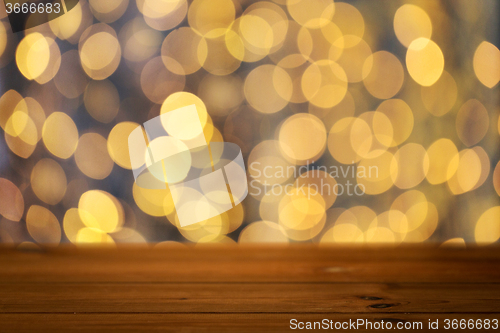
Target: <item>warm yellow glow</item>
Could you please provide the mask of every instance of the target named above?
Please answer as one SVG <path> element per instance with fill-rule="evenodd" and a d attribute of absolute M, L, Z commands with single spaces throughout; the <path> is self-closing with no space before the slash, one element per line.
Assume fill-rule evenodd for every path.
<path fill-rule="evenodd" d="M 432 34 L 432 23 L 427 13 L 421 8 L 412 4 L 406 4 L 400 7 L 399 7 L 394 16 L 394 30 L 398 39 L 405 47 L 409 47 L 414 40 L 420 38 L 425 38 L 430 39 Z"/>
<path fill-rule="evenodd" d="M 289 76 L 285 70 L 279 67 L 271 65 L 262 65 L 250 72 L 245 80 L 244 89 L 245 96 L 250 105 L 258 111 L 266 114 L 275 113 L 283 109 L 288 103 L 292 94 L 292 82 Z"/>
<path fill-rule="evenodd" d="M 457 238 L 448 239 L 441 244 L 440 247 L 453 248 L 466 248 L 466 243 L 464 239 L 462 238 L 457 237 Z"/>
<path fill-rule="evenodd" d="M 166 98 L 184 89 L 186 80 L 185 75 L 177 75 L 166 68 L 162 60 L 162 57 L 155 57 L 149 61 L 143 68 L 140 77 L 141 88 L 148 99 L 157 104 L 160 104 L 164 102 Z M 176 63 L 177 72 L 182 71 L 182 67 L 180 64 Z M 175 65 L 175 61 L 171 60 L 171 65 Z"/>
<path fill-rule="evenodd" d="M 261 184 L 272 186 L 272 185 L 284 183 L 293 176 L 293 167 L 291 163 L 281 156 L 279 141 L 271 140 L 266 140 L 261 142 L 253 148 L 248 157 L 248 173 L 254 180 Z"/>
<path fill-rule="evenodd" d="M 76 238 L 76 244 L 83 244 L 114 245 L 115 243 L 111 236 L 100 230 L 95 228 L 83 228 L 78 231 Z"/>
<path fill-rule="evenodd" d="M 347 117 L 342 119 L 341 119 L 334 124 L 330 130 L 328 138 L 328 149 L 331 155 L 339 162 L 345 164 L 351 164 L 358 161 L 363 157 L 358 154 L 358 151 L 366 155 L 371 147 L 371 132 L 368 124 L 363 119 L 352 117 Z M 364 132 L 365 136 L 355 138 L 364 145 L 362 145 L 363 151 L 360 150 L 361 147 L 355 147 L 350 143 L 354 133 L 358 134 Z"/>
<path fill-rule="evenodd" d="M 216 116 L 227 116 L 232 110 L 240 105 L 244 99 L 243 92 L 243 81 L 239 76 L 233 75 L 224 76 L 206 75 L 202 80 L 198 88 L 198 95 L 205 103 L 210 112 L 211 115 Z"/>
<path fill-rule="evenodd" d="M 477 244 L 483 245 L 487 245 L 496 242 L 500 237 L 500 206 L 496 206 L 489 209 L 481 215 L 476 224 L 475 231 L 475 240 Z"/>
<path fill-rule="evenodd" d="M 28 210 L 26 218 L 26 223 L 27 229 L 30 235 L 36 242 L 49 246 L 57 246 L 61 240 L 61 230 L 59 222 L 54 214 L 46 208 L 37 205 L 33 205 Z"/>
<path fill-rule="evenodd" d="M 456 117 L 456 128 L 458 136 L 463 143 L 469 147 L 479 143 L 485 136 L 489 128 L 489 116 L 488 112 L 481 102 L 475 99 L 472 99 L 463 104 Z"/>
<path fill-rule="evenodd" d="M 209 117 L 206 107 L 204 103 L 200 98 L 193 94 L 188 92 L 179 92 L 170 95 L 163 103 L 161 107 L 161 115 L 166 113 L 186 106 L 195 105 L 198 115 L 202 127 L 206 127 Z M 188 136 L 193 137 L 192 133 L 188 133 Z"/>
<path fill-rule="evenodd" d="M 205 62 L 208 52 L 208 48 L 206 40 L 189 27 L 182 27 L 170 33 L 163 42 L 161 50 L 163 63 L 164 63 L 168 70 L 178 75 L 186 75 L 191 74 L 199 70 Z"/>
<path fill-rule="evenodd" d="M 338 191 L 337 187 L 337 183 L 334 177 L 328 173 L 321 170 L 312 170 L 305 172 L 298 177 L 293 185 L 300 189 L 302 186 L 317 189 L 317 190 L 323 198 L 325 202 L 325 208 L 328 209 L 333 205 L 337 198 Z"/>
<path fill-rule="evenodd" d="M 386 51 L 378 51 L 369 56 L 364 63 L 362 71 L 363 82 L 370 94 L 379 99 L 387 99 L 391 98 L 399 92 L 403 84 L 404 78 L 404 71 L 400 61 L 392 54 Z"/>
<path fill-rule="evenodd" d="M 162 190 L 145 189 L 138 186 L 134 183 L 132 192 L 135 202 L 140 209 L 147 214 L 153 216 L 164 216 L 172 212 L 174 208 L 173 203 L 171 196 L 170 191 L 166 189 Z M 165 207 L 163 206 L 165 201 Z"/>
<path fill-rule="evenodd" d="M 433 41 L 427 38 L 418 38 L 409 45 L 406 57 L 406 63 L 409 74 L 417 83 L 423 86 L 431 86 L 439 79 L 444 69 L 444 56 L 439 46 Z"/>
<path fill-rule="evenodd" d="M 319 28 L 327 24 L 333 17 L 335 10 L 335 5 L 333 0 L 287 0 L 286 3 L 288 11 L 294 20 L 305 27 L 315 29 Z"/>
<path fill-rule="evenodd" d="M 426 176 L 429 169 L 429 157 L 425 149 L 422 145 L 414 143 L 408 143 L 400 148 L 395 154 L 393 164 L 396 164 L 397 173 L 392 174 L 395 185 L 400 188 L 407 189 L 414 187 L 421 183 Z"/>
<path fill-rule="evenodd" d="M 5 12 L 0 14 L 0 69 L 5 77 L 0 80 L 0 242 L 19 244 L 25 249 L 43 249 L 43 245 L 68 241 L 75 245 L 160 242 L 162 248 L 166 241 L 205 243 L 305 242 L 330 244 L 381 243 L 398 246 L 408 243 L 435 242 L 442 247 L 500 243 L 500 211 L 496 200 L 500 195 L 500 165 L 497 145 L 500 132 L 499 108 L 495 100 L 500 79 L 500 53 L 495 37 L 494 5 L 484 0 L 455 0 L 443 7 L 439 2 L 410 1 L 272 0 L 88 0 L 75 2 L 75 8 L 56 19 L 17 35 L 12 33 Z M 131 162 L 128 139 L 133 131 L 142 127 L 147 145 Z M 231 162 L 231 145 L 219 145 L 224 142 L 240 146 L 245 169 Z M 160 179 L 159 190 L 138 187 L 150 176 Z M 196 217 L 213 217 L 184 227 L 179 224 L 187 216 Z M 239 177 L 247 180 L 249 198 L 243 201 L 246 184 L 227 180 Z M 217 172 L 212 184 L 207 176 L 224 165 L 223 173 Z M 148 121 L 159 116 L 160 124 Z"/>
<path fill-rule="evenodd" d="M 0 57 L 2 56 L 7 46 L 8 39 L 7 37 L 5 25 L 2 23 L 0 23 Z"/>
<path fill-rule="evenodd" d="M 147 60 L 155 54 L 162 43 L 163 37 L 160 32 L 152 29 L 139 17 L 138 17 L 125 24 L 121 30 L 119 35 L 123 50 L 123 57 L 127 60 L 134 62 L 139 62 Z"/>
<path fill-rule="evenodd" d="M 47 149 L 54 155 L 62 159 L 66 159 L 72 156 L 76 149 L 78 144 L 78 131 L 76 126 L 72 119 L 67 114 L 60 112 L 53 112 L 47 119 L 43 127 L 42 134 L 43 141 Z"/>
<path fill-rule="evenodd" d="M 132 122 L 121 122 L 114 126 L 109 135 L 107 141 L 107 147 L 109 155 L 114 162 L 121 167 L 127 169 L 132 169 L 129 152 L 128 142 L 128 138 L 131 132 L 139 126 L 139 124 Z"/>
<path fill-rule="evenodd" d="M 257 221 L 259 222 L 254 222 L 245 227 L 241 232 L 238 241 L 239 244 L 268 242 L 275 243 L 288 243 L 289 241 L 285 234 L 285 230 L 279 224 L 271 222 L 265 221 Z"/>
<path fill-rule="evenodd" d="M 239 28 L 242 39 L 246 47 L 250 49 L 252 52 L 257 53 L 268 54 L 271 48 L 274 44 L 274 36 L 272 28 L 270 24 L 264 19 L 256 15 L 245 15 L 240 18 L 239 23 Z"/>
<path fill-rule="evenodd" d="M 98 230 L 104 233 L 110 233 L 120 228 L 123 223 L 123 209 L 119 201 L 110 194 L 106 192 L 98 190 L 92 190 L 86 192 L 82 195 L 78 204 L 79 214 L 81 220 L 87 227 Z"/>
<path fill-rule="evenodd" d="M 201 35 L 207 38 L 215 38 L 224 34 L 234 20 L 236 13 L 234 2 L 230 0 L 196 0 L 189 6 L 188 21 L 191 27 Z"/>
<path fill-rule="evenodd" d="M 71 99 L 80 96 L 84 91 L 88 83 L 89 79 L 80 65 L 80 60 L 78 51 L 74 50 L 70 50 L 63 54 L 61 58 L 61 66 L 57 74 L 54 78 L 54 82 L 57 89 L 63 96 Z"/>
<path fill-rule="evenodd" d="M 361 82 L 368 74 L 367 72 L 363 73 L 363 66 L 368 57 L 373 54 L 372 53 L 370 46 L 363 40 L 356 36 L 349 35 L 342 37 L 342 42 L 345 46 L 340 57 L 337 61 L 342 67 L 346 73 L 347 78 L 349 82 Z M 330 54 L 340 48 L 338 45 L 339 41 L 336 41 L 330 50 Z"/>
<path fill-rule="evenodd" d="M 391 188 L 394 184 L 394 180 L 398 173 L 398 164 L 393 162 L 394 160 L 394 155 L 388 151 L 382 151 L 375 150 L 366 155 L 358 164 L 358 168 L 362 168 L 366 172 L 363 174 L 357 174 L 357 183 L 363 186 L 365 190 L 365 193 L 373 195 L 382 193 Z"/>
<path fill-rule="evenodd" d="M 20 111 L 24 113 L 28 114 L 28 107 L 25 101 L 21 95 L 16 91 L 11 89 L 6 92 L 1 96 L 0 101 L 0 125 L 2 129 L 8 133 L 10 133 L 9 129 L 7 128 L 7 124 L 12 115 L 16 112 Z M 16 135 L 14 131 L 10 135 Z"/>
<path fill-rule="evenodd" d="M 106 139 L 97 133 L 86 133 L 80 138 L 77 149 L 75 152 L 75 162 L 82 173 L 91 178 L 96 179 L 103 179 L 110 175 L 113 168 L 113 162 L 108 153 Z"/>
<path fill-rule="evenodd" d="M 121 48 L 116 36 L 116 32 L 110 27 L 103 23 L 90 26 L 83 34 L 79 44 L 79 50 L 82 66 L 88 76 L 96 80 L 102 80 L 108 77 L 115 72 L 120 62 L 121 54 Z"/>
<path fill-rule="evenodd" d="M 494 45 L 488 42 L 484 41 L 477 47 L 474 55 L 473 62 L 474 71 L 479 81 L 487 87 L 492 88 L 497 85 L 500 80 L 500 50 Z"/>
<path fill-rule="evenodd" d="M 400 99 L 391 99 L 383 102 L 377 107 L 377 111 L 383 113 L 391 121 L 393 133 L 392 141 L 389 146 L 393 146 L 401 144 L 409 137 L 413 130 L 414 126 L 414 117 L 411 109 L 408 104 L 404 101 Z"/>
<path fill-rule="evenodd" d="M 427 87 L 422 85 L 421 94 L 422 101 L 428 111 L 435 116 L 442 116 L 450 111 L 456 102 L 458 93 L 457 85 L 454 79 L 447 71 L 443 71 L 442 76 L 432 85 Z"/>
<path fill-rule="evenodd" d="M 348 223 L 335 224 L 336 225 L 324 233 L 320 241 L 321 244 L 332 243 L 359 243 L 364 241 L 364 234 L 356 225 Z"/>
<path fill-rule="evenodd" d="M 353 38 L 346 42 L 346 47 L 354 47 L 357 43 L 362 42 L 361 38 L 363 38 L 365 31 L 366 26 L 365 25 L 364 19 L 360 11 L 356 7 L 351 4 L 344 2 L 336 2 L 334 15 L 332 20 L 340 29 L 344 35 L 348 35 L 358 38 Z"/>
<path fill-rule="evenodd" d="M 46 158 L 39 161 L 34 167 L 31 173 L 31 186 L 35 194 L 39 199 L 48 204 L 55 205 L 61 201 L 66 192 L 67 184 L 67 180 L 66 175 L 62 167 L 55 161 L 48 158 Z"/>
<path fill-rule="evenodd" d="M 95 0 L 89 0 L 90 7 L 93 14 L 99 21 L 106 23 L 110 23 L 115 21 L 123 15 L 127 8 L 129 4 L 129 0 L 109 0 L 105 1 Z"/>
<path fill-rule="evenodd" d="M 76 243 L 77 239 L 78 233 L 81 229 L 86 228 L 86 226 L 83 222 L 80 216 L 78 208 L 70 208 L 65 214 L 63 220 L 63 228 L 66 236 L 71 243 Z"/>
<path fill-rule="evenodd" d="M 430 216 L 430 207 L 425 194 L 417 190 L 411 190 L 405 192 L 399 196 L 395 199 L 391 206 L 391 211 L 398 211 L 403 213 L 406 219 L 407 223 L 407 228 L 405 232 L 411 232 L 416 230 L 422 226 L 426 221 L 427 217 Z"/>
<path fill-rule="evenodd" d="M 493 175 L 493 184 L 496 192 L 500 197 L 500 162 L 498 162 L 494 170 Z"/>
<path fill-rule="evenodd" d="M 311 103 L 319 107 L 328 108 L 332 107 L 340 103 L 346 94 L 347 90 L 347 77 L 345 72 L 339 64 L 329 60 L 321 60 L 311 64 L 306 70 L 303 75 L 301 84 L 304 95 Z"/>
<path fill-rule="evenodd" d="M 325 149 L 327 136 L 325 127 L 319 119 L 313 115 L 309 114 L 297 114 L 290 117 L 283 123 L 279 132 L 279 142 L 281 150 L 287 159 L 296 164 L 310 164 L 322 155 Z"/>
<path fill-rule="evenodd" d="M 38 78 L 45 70 L 49 64 L 50 56 L 50 52 L 49 43 L 53 43 L 53 41 L 49 42 L 49 40 L 39 33 L 33 33 L 28 35 L 20 42 L 16 51 L 16 60 L 18 67 L 21 72 L 27 79 L 32 80 Z"/>
<path fill-rule="evenodd" d="M 452 193 L 456 195 L 470 191 L 476 186 L 480 179 L 482 168 L 481 160 L 475 150 L 471 149 L 466 149 L 459 152 L 459 155 L 453 159 L 448 168 L 448 174 L 451 174 L 456 163 L 455 161 L 458 157 L 458 166 L 455 173 L 448 181 L 448 185 Z"/>
<path fill-rule="evenodd" d="M 0 215 L 4 216 L 7 219 L 13 221 L 18 221 L 22 218 L 24 210 L 24 201 L 23 196 L 21 192 L 15 184 L 8 180 L 4 178 L 0 178 Z"/>

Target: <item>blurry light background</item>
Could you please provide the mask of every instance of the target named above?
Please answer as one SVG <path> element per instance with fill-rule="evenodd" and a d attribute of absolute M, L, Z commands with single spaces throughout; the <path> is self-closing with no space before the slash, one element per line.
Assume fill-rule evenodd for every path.
<path fill-rule="evenodd" d="M 80 4 L 67 14 L 44 25 L 13 35 L 3 9 L 0 31 L 0 242 L 25 246 L 90 243 L 165 242 L 294 242 L 341 243 L 385 242 L 395 244 L 429 241 L 462 245 L 469 243 L 491 244 L 500 238 L 499 90 L 500 58 L 498 43 L 497 0 L 385 1 L 280 0 L 266 1 L 198 0 L 80 0 Z M 246 160 L 250 194 L 244 202 L 227 212 L 204 222 L 180 228 L 168 190 L 145 190 L 134 185 L 127 145 L 128 134 L 138 125 L 162 113 L 191 104 L 197 105 L 207 141 L 230 141 L 240 146 Z M 353 193 L 353 184 L 358 184 L 358 194 Z M 342 194 L 329 189 L 345 189 Z"/>

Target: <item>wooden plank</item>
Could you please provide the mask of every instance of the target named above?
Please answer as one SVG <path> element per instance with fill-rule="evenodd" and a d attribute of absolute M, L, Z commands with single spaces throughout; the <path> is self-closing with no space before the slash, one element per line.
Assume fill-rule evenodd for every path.
<path fill-rule="evenodd" d="M 320 321 L 325 318 L 341 321 L 352 319 L 389 320 L 393 323 L 419 321 L 427 323 L 429 319 L 500 319 L 500 252 L 497 247 L 473 248 L 467 250 L 441 249 L 435 246 L 389 247 L 320 247 L 312 245 L 296 245 L 287 247 L 263 246 L 252 247 L 234 246 L 202 246 L 158 249 L 130 246 L 117 249 L 63 247 L 31 252 L 22 252 L 10 249 L 0 249 L 0 331 L 64 331 L 77 329 L 83 331 L 108 331 L 114 329 L 135 331 L 156 329 L 168 332 L 190 331 L 223 332 L 290 331 L 290 319 L 295 318 L 301 321 Z"/>
<path fill-rule="evenodd" d="M 451 283 L 500 283 L 500 252 L 497 247 L 475 248 L 466 251 L 459 249 L 441 249 L 431 246 L 389 248 L 379 247 L 350 248 L 340 247 L 325 248 L 314 246 L 300 246 L 280 247 L 195 246 L 184 249 L 150 249 L 127 247 L 117 250 L 60 248 L 38 252 L 23 253 L 12 250 L 0 250 L 0 283 L 19 282 L 89 282 L 264 282 L 369 282 L 392 283 L 430 282 Z"/>
<path fill-rule="evenodd" d="M 58 313 L 88 312 L 107 313 L 184 313 L 195 312 L 199 313 L 214 312 L 269 313 L 291 312 L 300 313 L 378 313 L 435 312 L 474 313 L 489 312 L 493 310 L 500 311 L 500 286 L 496 284 L 450 284 L 432 283 L 406 284 L 340 283 L 151 283 L 48 283 L 22 283 L 0 284 L 0 313 L 26 312 L 41 313 L 53 312 Z"/>
<path fill-rule="evenodd" d="M 320 322 L 324 320 L 343 323 L 360 319 L 371 322 L 373 327 L 377 321 L 381 326 L 383 320 L 385 325 L 390 322 L 395 332 L 398 324 L 403 325 L 417 325 L 411 323 L 422 323 L 422 329 L 415 328 L 407 331 L 430 332 L 438 331 L 428 329 L 429 319 L 433 321 L 438 320 L 440 331 L 444 331 L 445 320 L 471 320 L 499 319 L 500 313 L 476 314 L 439 314 L 429 313 L 407 314 L 338 314 L 334 313 L 316 314 L 283 313 L 275 314 L 254 314 L 214 313 L 200 314 L 196 313 L 182 314 L 104 314 L 94 313 L 78 314 L 0 314 L 0 329 L 4 332 L 64 332 L 68 331 L 93 332 L 126 331 L 135 332 L 139 331 L 149 332 L 153 331 L 170 332 L 240 332 L 244 333 L 265 332 L 291 332 L 290 320 L 295 319 L 301 322 Z M 365 324 L 360 326 L 356 331 L 365 332 L 374 332 Z M 497 331 L 491 329 L 483 331 Z M 297 329 L 294 331 L 307 331 Z M 385 331 L 380 329 L 376 331 Z"/>

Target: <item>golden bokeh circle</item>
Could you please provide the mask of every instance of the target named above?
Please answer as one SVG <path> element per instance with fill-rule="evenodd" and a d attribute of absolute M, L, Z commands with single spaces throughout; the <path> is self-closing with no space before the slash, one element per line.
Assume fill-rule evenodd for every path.
<path fill-rule="evenodd" d="M 313 104 L 316 106 L 324 108 L 330 108 L 340 103 L 343 99 L 347 92 L 348 80 L 345 72 L 340 65 L 330 60 L 321 60 L 311 64 L 305 71 L 302 77 L 301 85 L 304 96 Z"/>
<path fill-rule="evenodd" d="M 496 192 L 500 197 L 500 162 L 498 162 L 494 170 L 493 175 L 493 184 Z"/>
<path fill-rule="evenodd" d="M 125 12 L 129 4 L 129 0 L 109 0 L 105 1 L 95 0 L 89 0 L 90 9 L 95 17 L 100 21 L 104 23 L 110 23 L 115 21 L 119 19 Z"/>
<path fill-rule="evenodd" d="M 114 162 L 121 167 L 127 169 L 132 169 L 130 158 L 128 143 L 128 139 L 130 134 L 140 125 L 133 122 L 121 122 L 114 126 L 110 132 L 107 141 L 107 147 L 109 155 Z"/>
<path fill-rule="evenodd" d="M 50 43 L 55 42 L 49 39 L 37 32 L 26 35 L 26 37 L 22 39 L 17 48 L 16 53 L 16 62 L 21 73 L 29 80 L 33 80 L 39 77 L 45 70 L 49 64 L 50 58 Z"/>
<path fill-rule="evenodd" d="M 36 196 L 44 202 L 51 205 L 55 205 L 59 203 L 65 195 L 67 186 L 67 177 L 62 167 L 55 161 L 46 157 L 37 162 L 31 173 L 31 186 Z"/>
<path fill-rule="evenodd" d="M 141 88 L 148 99 L 155 103 L 160 104 L 164 102 L 166 98 L 175 93 L 183 90 L 185 86 L 186 78 L 184 75 L 179 75 L 167 69 L 164 64 L 161 57 L 156 57 L 147 62 L 142 71 L 140 77 Z M 172 67 L 176 63 L 177 68 L 176 72 L 180 72 L 183 71 L 182 66 L 171 59 L 170 63 Z"/>
<path fill-rule="evenodd" d="M 163 42 L 161 49 L 162 59 L 168 70 L 178 75 L 189 75 L 199 70 L 204 64 L 208 54 L 208 48 L 206 40 L 189 27 L 182 27 L 169 33 Z"/>
<path fill-rule="evenodd" d="M 469 147 L 479 143 L 485 136 L 489 128 L 489 113 L 481 102 L 475 99 L 471 99 L 463 104 L 456 116 L 456 128 L 458 136 L 465 145 Z"/>
<path fill-rule="evenodd" d="M 18 222 L 22 218 L 24 211 L 24 199 L 22 194 L 18 187 L 13 183 L 9 180 L 4 178 L 0 178 L 0 214 L 9 220 Z"/>
<path fill-rule="evenodd" d="M 256 221 L 258 222 L 253 222 L 246 226 L 240 233 L 238 240 L 238 244 L 255 243 L 288 243 L 289 241 L 287 237 L 284 229 L 278 224 L 273 222 L 265 221 Z"/>
<path fill-rule="evenodd" d="M 414 127 L 414 118 L 412 110 L 406 102 L 400 99 L 390 99 L 383 102 L 377 107 L 377 111 L 383 113 L 390 121 L 392 125 L 393 133 L 393 142 L 389 145 L 392 146 L 399 145 L 406 141 L 412 132 Z"/>
<path fill-rule="evenodd" d="M 117 116 L 120 106 L 120 98 L 117 89 L 113 83 L 108 80 L 104 80 L 100 81 L 91 81 L 86 87 L 84 95 L 84 103 L 87 110 L 92 117 L 96 120 L 103 123 L 109 123 Z"/>
<path fill-rule="evenodd" d="M 288 103 L 292 95 L 292 82 L 290 77 L 286 71 L 278 66 L 270 65 L 262 65 L 251 71 L 246 78 L 244 85 L 244 90 L 245 96 L 250 105 L 258 111 L 266 114 L 275 113 L 283 109 Z"/>
<path fill-rule="evenodd" d="M 405 47 L 409 47 L 414 40 L 420 38 L 431 38 L 432 32 L 432 23 L 427 13 L 421 8 L 412 4 L 404 4 L 396 11 L 393 22 L 395 34 L 398 39 Z"/>
<path fill-rule="evenodd" d="M 67 159 L 72 156 L 76 149 L 78 144 L 78 130 L 74 122 L 67 114 L 60 112 L 53 112 L 46 120 L 43 127 L 42 134 L 43 141 L 47 149 L 54 155 L 62 159 Z"/>
<path fill-rule="evenodd" d="M 439 46 L 433 41 L 427 38 L 422 37 L 412 41 L 408 48 L 406 55 L 406 64 L 409 74 L 416 82 L 422 86 L 430 86 L 436 83 L 443 72 L 444 68 L 444 56 Z"/>
<path fill-rule="evenodd" d="M 188 16 L 189 25 L 202 36 L 209 38 L 214 38 L 222 36 L 227 30 L 236 17 L 236 10 L 233 1 L 229 0 L 194 0 L 189 7 Z"/>
<path fill-rule="evenodd" d="M 121 56 L 121 48 L 115 30 L 109 26 L 103 23 L 98 23 L 86 29 L 80 38 L 79 45 L 79 51 L 82 67 L 88 76 L 95 80 L 101 80 L 105 79 L 115 72 L 120 62 Z"/>
<path fill-rule="evenodd" d="M 415 143 L 408 143 L 398 149 L 394 156 L 393 164 L 397 164 L 397 172 L 392 174 L 394 185 L 402 189 L 407 189 L 415 187 L 425 179 L 429 169 L 429 157 L 426 150 L 422 145 Z"/>
<path fill-rule="evenodd" d="M 441 76 L 432 86 L 421 86 L 421 96 L 423 104 L 430 113 L 436 116 L 442 116 L 450 111 L 456 103 L 458 94 L 458 90 L 456 82 L 452 76 L 447 71 L 443 71 Z"/>
<path fill-rule="evenodd" d="M 497 85 L 500 80 L 500 50 L 494 45 L 484 40 L 477 48 L 474 54 L 473 61 L 473 65 L 474 71 L 479 81 L 488 88 L 492 88 Z"/>
<path fill-rule="evenodd" d="M 309 164 L 313 162 L 321 156 L 325 150 L 327 137 L 326 129 L 321 121 L 315 115 L 304 113 L 299 113 L 287 118 L 281 126 L 279 133 L 279 143 L 281 151 L 288 160 L 295 164 Z"/>
<path fill-rule="evenodd" d="M 31 237 L 38 243 L 48 246 L 57 246 L 61 240 L 61 230 L 59 222 L 56 217 L 51 211 L 44 207 L 36 205 L 32 205 L 28 210 L 26 217 L 26 227 Z"/>
<path fill-rule="evenodd" d="M 373 96 L 380 99 L 389 99 L 396 95 L 402 87 L 404 80 L 404 70 L 398 58 L 391 53 L 384 51 L 378 51 L 369 56 L 363 65 L 362 76 L 364 77 L 363 82 L 369 93 Z"/>
<path fill-rule="evenodd" d="M 89 228 L 96 229 L 101 232 L 106 233 L 114 232 L 120 228 L 124 221 L 124 215 L 123 208 L 118 200 L 110 194 L 106 192 L 98 190 L 91 190 L 84 193 L 80 198 L 78 205 L 80 220 Z"/>
<path fill-rule="evenodd" d="M 75 152 L 75 160 L 76 164 L 82 173 L 91 178 L 96 179 L 104 179 L 111 173 L 114 164 L 108 153 L 106 139 L 99 134 L 95 133 L 87 133 L 82 135 L 79 141 L 77 149 Z"/>

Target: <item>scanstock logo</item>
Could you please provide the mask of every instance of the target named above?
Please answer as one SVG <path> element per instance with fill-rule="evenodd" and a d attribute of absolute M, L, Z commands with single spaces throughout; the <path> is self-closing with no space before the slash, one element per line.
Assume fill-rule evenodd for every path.
<path fill-rule="evenodd" d="M 79 0 L 4 0 L 0 0 L 0 8 L 2 4 L 1 1 L 3 1 L 11 26 L 13 32 L 19 32 L 42 24 L 48 22 L 61 16 L 73 9 L 78 4 Z M 0 10 L 4 10 L 1 7 Z"/>
<path fill-rule="evenodd" d="M 201 121 L 195 105 L 189 105 L 162 114 L 146 122 L 130 133 L 128 140 L 129 150 L 134 177 L 137 186 L 147 189 L 162 190 L 169 191 L 176 210 L 179 225 L 183 227 L 210 219 L 227 211 L 239 204 L 248 195 L 248 188 L 245 167 L 240 147 L 233 143 L 225 142 L 207 142 Z"/>

